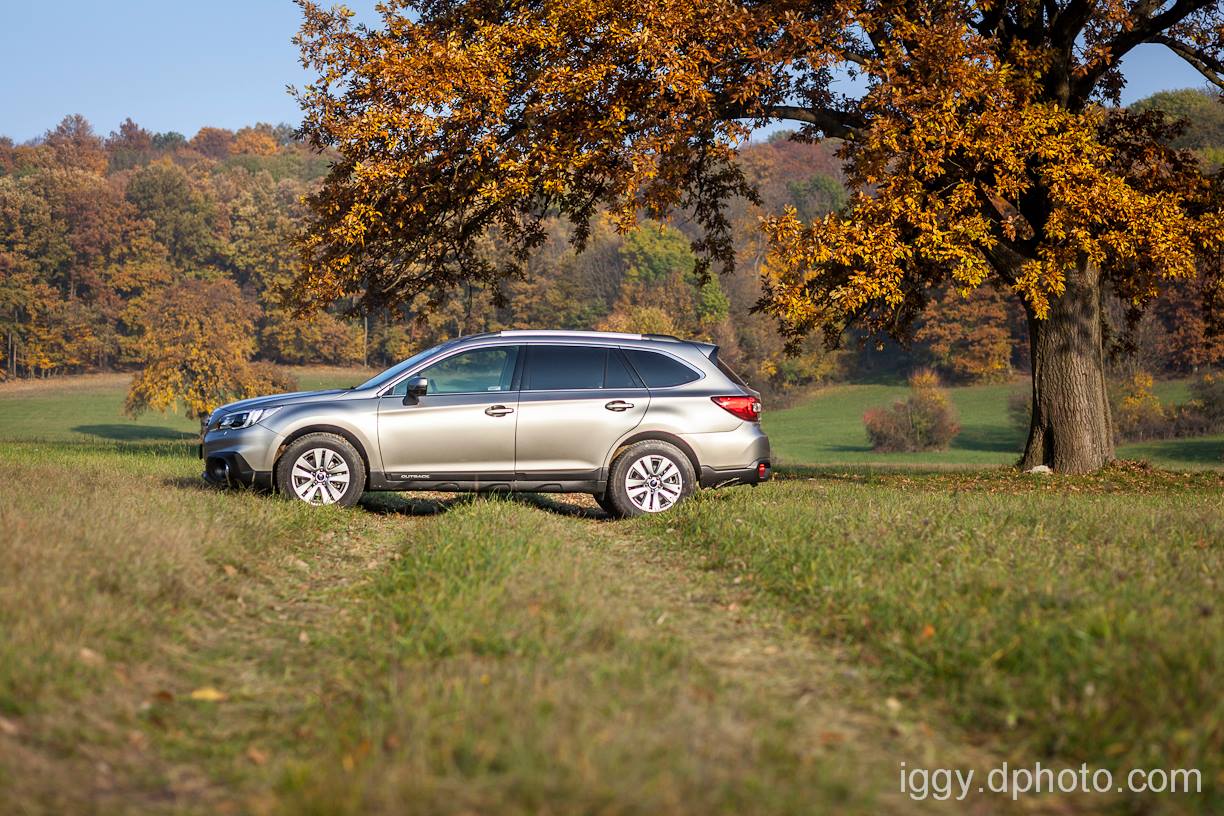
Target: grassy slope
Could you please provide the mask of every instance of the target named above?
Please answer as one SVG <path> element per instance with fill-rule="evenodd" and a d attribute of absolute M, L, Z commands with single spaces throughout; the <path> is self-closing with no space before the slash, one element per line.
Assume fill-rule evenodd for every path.
<path fill-rule="evenodd" d="M 962 430 L 948 452 L 882 454 L 872 453 L 861 421 L 865 409 L 906 397 L 905 386 L 845 385 L 822 389 L 800 406 L 778 411 L 766 410 L 764 423 L 779 462 L 784 465 L 865 464 L 889 466 L 1009 465 L 1017 459 L 1024 438 L 1011 427 L 1006 411 L 1007 396 L 1016 384 L 948 389 L 960 413 Z M 151 443 L 179 441 L 193 443 L 199 424 L 180 415 L 151 413 L 132 420 L 121 413 L 127 381 L 126 375 L 98 375 L 31 384 L 23 383 L 0 385 L 0 440 L 37 439 L 49 441 Z M 1121 446 L 1117 453 L 1124 459 L 1146 459 L 1161 468 L 1188 469 L 1224 466 L 1224 435 L 1200 438 L 1156 441 Z M 332 368 L 304 368 L 296 373 L 302 390 L 352 385 L 371 373 Z M 1189 399 L 1184 381 L 1160 382 L 1155 391 L 1167 403 Z"/>
<path fill-rule="evenodd" d="M 147 413 L 137 418 L 126 417 L 123 412 L 124 397 L 131 377 L 121 374 L 106 374 L 0 384 L 0 440 L 38 439 L 47 441 L 156 443 L 177 441 L 192 442 L 198 434 L 199 422 L 178 414 Z M 356 384 L 374 373 L 349 369 L 309 367 L 295 370 L 299 390 L 342 387 Z"/>
<path fill-rule="evenodd" d="M 901 465 L 991 465 L 1015 463 L 1023 446 L 1024 436 L 1012 427 L 1007 414 L 1007 395 L 1021 385 L 1001 385 L 952 388 L 948 391 L 959 412 L 962 429 L 948 451 L 933 453 L 904 453 L 882 454 L 872 452 L 861 420 L 867 408 L 905 399 L 908 390 L 903 386 L 869 385 L 843 385 L 817 390 L 809 401 L 789 409 L 765 412 L 764 423 L 779 462 L 786 465 L 852 464 Z M 1224 434 L 1208 437 L 1156 441 L 1119 446 L 1118 457 L 1126 459 L 1145 459 L 1160 467 L 1182 469 L 1224 466 Z M 1166 403 L 1188 400 L 1186 384 L 1180 381 L 1158 383 L 1156 393 Z"/>
<path fill-rule="evenodd" d="M 743 610 L 750 598 L 727 579 L 694 571 L 683 558 L 667 564 L 641 525 L 610 525 L 576 506 L 462 499 L 444 504 L 371 495 L 362 510 L 319 510 L 269 497 L 204 489 L 193 475 L 197 464 L 164 446 L 122 447 L 15 442 L 0 448 L 0 463 L 15 484 L 40 486 L 15 492 L 0 507 L 0 718 L 0 812 L 101 812 L 476 813 L 707 813 L 914 810 L 893 786 L 895 756 L 939 756 L 960 766 L 974 763 L 979 754 L 913 722 L 877 711 L 883 696 L 833 656 L 771 621 L 770 608 Z"/>
<path fill-rule="evenodd" d="M 918 704 L 938 700 L 938 708 L 974 732 L 997 740 L 1014 764 L 1035 757 L 1120 769 L 1162 767 L 1200 768 L 1208 786 L 1224 789 L 1224 699 L 1217 691 L 1224 668 L 1224 628 L 1219 625 L 1219 577 L 1224 566 L 1224 477 L 1217 473 L 1183 476 L 1142 471 L 1117 471 L 1094 477 L 1037 477 L 995 470 L 977 475 L 829 474 L 771 485 L 769 493 L 731 492 L 702 496 L 670 517 L 646 521 L 659 542 L 701 556 L 709 569 L 750 577 L 753 586 L 790 614 L 796 628 L 847 648 Z M 1160 802 L 1174 811 L 1190 803 Z"/>
<path fill-rule="evenodd" d="M 593 510 L 553 500 L 436 502 L 372 495 L 355 511 L 316 510 L 262 495 L 204 490 L 186 442 L 144 434 L 125 441 L 76 430 L 70 405 L 104 405 L 80 383 L 0 394 L 0 435 L 49 440 L 0 444 L 7 485 L 0 514 L 0 812 L 385 812 L 403 813 L 898 812 L 922 807 L 896 793 L 896 763 L 983 768 L 1003 761 L 1202 769 L 1204 796 L 1027 800 L 1028 809 L 1218 812 L 1224 780 L 1224 630 L 1217 623 L 1224 558 L 1224 476 L 1118 471 L 1096 477 L 1039 479 L 1004 470 L 926 475 L 837 467 L 761 487 L 705 493 L 667 517 L 608 524 Z M 995 811 L 1008 803 L 971 797 L 968 808 Z M 193 700 L 200 689 L 217 689 L 225 700 Z"/>

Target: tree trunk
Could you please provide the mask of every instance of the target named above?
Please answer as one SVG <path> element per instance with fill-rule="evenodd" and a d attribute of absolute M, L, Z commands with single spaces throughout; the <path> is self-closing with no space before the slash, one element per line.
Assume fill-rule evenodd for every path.
<path fill-rule="evenodd" d="M 1086 260 L 1068 271 L 1064 295 L 1052 302 L 1048 318 L 1043 321 L 1028 311 L 1032 370 L 1032 414 L 1029 436 L 1020 467 L 1025 470 L 1043 464 L 1061 473 L 1084 473 L 1098 470 L 1114 458 L 1113 431 L 1106 387 L 1101 319 L 1101 291 L 1099 266 Z"/>

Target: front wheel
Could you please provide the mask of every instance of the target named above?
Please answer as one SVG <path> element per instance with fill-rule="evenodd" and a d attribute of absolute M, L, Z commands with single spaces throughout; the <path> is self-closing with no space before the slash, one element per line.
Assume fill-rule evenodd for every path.
<path fill-rule="evenodd" d="M 364 462 L 354 447 L 341 436 L 325 433 L 307 434 L 295 441 L 284 451 L 276 466 L 277 487 L 283 495 L 314 505 L 326 505 L 335 504 L 347 507 L 355 504 L 364 491 L 366 477 Z"/>
<path fill-rule="evenodd" d="M 694 468 L 686 455 L 678 447 L 666 442 L 649 440 L 634 444 L 624 449 L 612 463 L 605 499 L 619 515 L 628 517 L 667 511 L 695 490 L 697 480 Z"/>

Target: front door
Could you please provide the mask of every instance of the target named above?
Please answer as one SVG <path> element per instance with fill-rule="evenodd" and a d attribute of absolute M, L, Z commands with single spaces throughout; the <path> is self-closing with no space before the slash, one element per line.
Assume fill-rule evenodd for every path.
<path fill-rule="evenodd" d="M 610 448 L 640 423 L 649 404 L 649 393 L 625 364 L 618 348 L 574 345 L 529 345 L 520 395 L 516 450 L 516 469 L 521 486 L 529 487 L 533 482 L 598 479 Z"/>
<path fill-rule="evenodd" d="M 429 379 L 428 393 L 418 398 L 406 396 L 406 382 L 380 399 L 378 422 L 379 443 L 387 478 L 393 482 L 508 482 L 513 475 L 518 401 L 518 392 L 511 389 L 520 346 L 494 346 L 460 351 L 412 375 Z"/>

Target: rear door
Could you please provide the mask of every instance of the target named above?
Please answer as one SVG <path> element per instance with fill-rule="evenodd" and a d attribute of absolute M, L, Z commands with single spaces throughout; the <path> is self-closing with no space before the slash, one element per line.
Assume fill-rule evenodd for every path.
<path fill-rule="evenodd" d="M 410 481 L 470 481 L 511 480 L 513 472 L 518 393 L 511 388 L 521 346 L 511 345 L 469 349 L 453 354 L 413 375 L 429 378 L 428 394 L 419 398 L 405 397 L 405 381 L 380 399 L 378 422 L 379 443 L 385 469 L 389 477 Z"/>
<path fill-rule="evenodd" d="M 619 349 L 594 345 L 527 345 L 526 361 L 519 398 L 519 417 L 516 435 L 516 470 L 523 488 L 538 480 L 597 480 L 611 447 L 640 423 L 650 402 L 649 392 L 626 364 Z"/>

